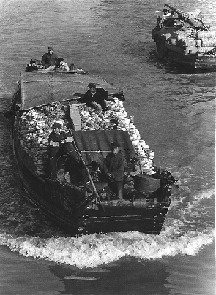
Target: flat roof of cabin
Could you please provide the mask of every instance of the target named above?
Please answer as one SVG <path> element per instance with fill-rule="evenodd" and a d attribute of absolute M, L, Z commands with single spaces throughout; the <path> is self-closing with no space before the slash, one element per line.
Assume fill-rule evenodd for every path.
<path fill-rule="evenodd" d="M 62 101 L 69 100 L 73 99 L 80 94 L 84 94 L 88 89 L 88 83 L 95 83 L 97 87 L 104 88 L 110 94 L 118 92 L 120 90 L 113 86 L 101 78 L 95 75 L 82 74 L 62 72 L 37 72 L 25 72 L 21 74 L 21 109 L 24 110 L 58 101 Z"/>

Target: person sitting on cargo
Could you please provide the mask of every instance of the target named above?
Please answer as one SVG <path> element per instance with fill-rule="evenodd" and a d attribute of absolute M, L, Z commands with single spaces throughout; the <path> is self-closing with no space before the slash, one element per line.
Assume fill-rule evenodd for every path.
<path fill-rule="evenodd" d="M 57 122 L 55 122 L 52 127 L 53 129 L 49 136 L 48 141 L 48 147 L 49 167 L 49 177 L 50 175 L 51 179 L 55 179 L 56 178 L 57 166 L 57 160 L 60 155 L 59 156 L 59 152 L 61 147 L 64 143 L 66 139 L 66 135 L 64 131 L 60 130 L 62 129 L 62 127 L 61 123 Z"/>
<path fill-rule="evenodd" d="M 48 48 L 48 52 L 46 53 L 42 56 L 42 60 L 41 62 L 43 67 L 46 69 L 50 67 L 51 67 L 55 68 L 57 64 L 58 58 L 58 56 L 54 53 L 53 48 L 49 46 Z"/>
<path fill-rule="evenodd" d="M 107 110 L 107 106 L 105 100 L 108 100 L 108 92 L 106 91 L 102 88 L 96 88 L 96 84 L 94 83 L 89 83 L 88 86 L 89 90 L 84 94 L 85 95 L 78 100 L 82 103 L 87 103 L 85 104 L 89 107 L 95 108 L 93 109 L 99 110 L 100 108 L 101 107 L 103 111 L 105 111 Z"/>
<path fill-rule="evenodd" d="M 124 176 L 125 160 L 123 155 L 121 151 L 120 152 L 120 147 L 118 143 L 114 142 L 111 145 L 112 152 L 109 153 L 106 157 L 104 161 L 104 165 L 103 169 L 108 178 L 108 184 L 113 191 L 117 194 L 117 198 L 118 198 L 123 201 L 123 184 Z"/>

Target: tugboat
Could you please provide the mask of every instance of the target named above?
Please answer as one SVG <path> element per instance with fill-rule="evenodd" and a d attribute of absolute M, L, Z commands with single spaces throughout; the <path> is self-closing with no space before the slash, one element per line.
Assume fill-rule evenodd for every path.
<path fill-rule="evenodd" d="M 193 69 L 210 70 L 216 70 L 216 32 L 211 29 L 210 27 L 205 25 L 202 20 L 195 15 L 200 12 L 198 12 L 193 15 L 189 13 L 185 13 L 165 3 L 165 7 L 163 10 L 163 15 L 157 17 L 157 25 L 152 31 L 152 38 L 156 44 L 156 48 L 157 56 L 159 59 L 187 66 Z"/>
<path fill-rule="evenodd" d="M 21 180 L 27 193 L 28 198 L 46 214 L 64 228 L 64 230 L 73 234 L 118 231 L 137 231 L 154 234 L 160 234 L 170 203 L 171 187 L 175 180 L 169 171 L 156 168 L 153 162 L 154 154 L 149 147 L 141 137 L 134 124 L 132 117 L 128 116 L 123 105 L 124 96 L 122 92 L 99 77 L 76 71 L 44 71 L 40 67 L 34 68 L 30 71 L 28 66 L 27 71 L 22 73 L 18 85 L 18 89 L 13 98 L 12 107 L 13 128 L 12 133 L 14 157 L 19 169 Z M 124 179 L 123 200 L 119 200 L 107 177 L 103 177 L 103 166 L 104 160 L 110 151 L 113 142 L 117 142 L 127 164 L 124 173 Z M 94 109 L 79 101 L 85 92 L 89 83 L 95 83 L 97 87 L 104 89 L 108 98 L 106 111 Z M 64 140 L 55 164 L 56 176 L 50 178 L 49 169 L 49 136 L 56 125 L 64 135 Z"/>

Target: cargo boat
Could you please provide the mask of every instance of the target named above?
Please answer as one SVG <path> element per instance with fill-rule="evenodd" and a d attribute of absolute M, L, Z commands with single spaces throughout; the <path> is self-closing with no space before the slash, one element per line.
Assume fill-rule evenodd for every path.
<path fill-rule="evenodd" d="M 12 135 L 14 156 L 18 167 L 21 180 L 27 193 L 28 198 L 66 231 L 72 234 L 118 231 L 137 231 L 154 234 L 160 234 L 170 203 L 171 187 L 175 180 L 169 171 L 156 168 L 153 162 L 154 155 L 140 135 L 134 124 L 132 117 L 128 116 L 123 105 L 123 93 L 99 77 L 87 74 L 84 75 L 76 72 L 61 72 L 31 71 L 22 73 L 18 85 L 18 89 L 14 95 L 12 104 L 13 114 L 13 130 Z M 106 180 L 98 180 L 92 165 L 93 161 L 97 163 L 101 173 L 104 159 L 111 150 L 112 141 L 118 142 L 127 163 L 125 174 L 123 201 L 119 201 L 114 193 L 110 188 Z M 52 180 L 47 173 L 48 153 L 48 138 L 54 122 L 60 122 L 63 130 L 67 136 L 66 142 L 68 151 L 60 156 L 57 163 L 57 178 Z M 84 104 L 79 103 L 79 98 L 86 92 L 87 84 L 93 81 L 97 86 L 104 89 L 112 99 L 107 101 L 108 109 L 105 113 L 88 107 Z M 64 165 L 69 158 L 73 160 L 73 156 L 81 162 L 85 177 L 79 180 L 73 180 L 73 174 L 77 168 L 72 163 L 70 173 L 66 172 Z"/>
<path fill-rule="evenodd" d="M 152 38 L 156 44 L 156 52 L 158 59 L 190 67 L 191 69 L 209 70 L 216 70 L 216 32 L 209 27 L 211 26 L 206 26 L 201 19 L 196 16 L 199 12 L 189 13 L 185 13 L 165 3 L 165 7 L 163 10 L 163 15 L 157 17 L 157 25 L 152 31 Z"/>

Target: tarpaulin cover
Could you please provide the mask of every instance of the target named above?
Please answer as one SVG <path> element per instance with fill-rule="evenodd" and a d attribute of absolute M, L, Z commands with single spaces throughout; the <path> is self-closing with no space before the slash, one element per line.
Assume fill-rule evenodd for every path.
<path fill-rule="evenodd" d="M 73 135 L 76 145 L 81 153 L 84 160 L 88 166 L 92 161 L 96 161 L 100 164 L 102 164 L 104 159 L 111 150 L 111 142 L 117 142 L 120 146 L 120 148 L 126 160 L 129 162 L 129 159 L 135 156 L 134 148 L 133 147 L 129 135 L 127 131 L 117 130 L 96 130 L 92 131 L 91 130 L 87 131 L 73 131 Z"/>
<path fill-rule="evenodd" d="M 39 72 L 26 72 L 21 74 L 21 109 L 24 110 L 34 107 L 47 104 L 53 102 L 73 99 L 74 95 L 78 93 L 84 94 L 88 89 L 88 83 L 95 83 L 97 87 L 104 88 L 110 94 L 119 92 L 119 90 L 108 83 L 101 78 L 100 77 L 86 74 L 81 74 L 62 72 L 45 72 L 47 73 Z"/>

